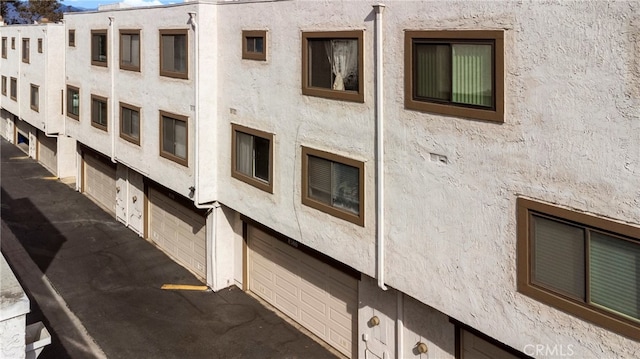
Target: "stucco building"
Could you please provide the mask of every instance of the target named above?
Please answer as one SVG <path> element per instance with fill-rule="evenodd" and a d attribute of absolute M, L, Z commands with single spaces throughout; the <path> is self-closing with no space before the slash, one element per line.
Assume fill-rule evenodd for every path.
<path fill-rule="evenodd" d="M 233 284 L 247 290 L 302 325 L 341 354 L 352 358 L 535 357 L 634 357 L 640 353 L 640 188 L 637 184 L 640 170 L 640 70 L 638 2 L 553 3 L 388 1 L 383 4 L 363 1 L 200 1 L 168 6 L 66 14 L 58 47 L 64 50 L 64 98 L 57 101 L 50 115 L 64 114 L 62 135 L 73 140 L 76 186 L 126 225 L 155 244 L 217 291 Z M 3 112 L 22 118 L 9 96 L 1 96 Z M 17 54 L 9 51 L 10 57 L 2 60 L 2 76 L 13 77 L 6 66 Z M 9 30 L 29 27 L 1 27 L 3 42 Z"/>

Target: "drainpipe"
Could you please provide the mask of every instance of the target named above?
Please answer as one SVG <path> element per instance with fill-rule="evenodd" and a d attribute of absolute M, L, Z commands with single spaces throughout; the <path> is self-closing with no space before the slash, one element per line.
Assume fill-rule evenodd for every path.
<path fill-rule="evenodd" d="M 199 109 L 200 103 L 199 92 L 199 35 L 196 12 L 189 12 L 189 18 L 188 22 L 191 26 L 194 34 L 194 65 L 193 76 L 195 104 L 194 105 L 194 122 L 193 126 L 194 130 L 194 187 L 191 188 L 194 194 L 194 204 L 197 209 L 212 209 L 211 213 L 211 217 L 213 231 L 210 235 L 206 235 L 206 248 L 211 248 L 211 255 L 206 255 L 206 262 L 207 268 L 206 279 L 207 285 L 213 288 L 217 288 L 218 283 L 213 271 L 214 264 L 218 262 L 217 239 L 217 217 L 220 206 L 219 202 L 215 201 L 211 203 L 201 203 L 199 196 L 200 191 L 199 158 L 200 145 L 199 142 Z"/>
<path fill-rule="evenodd" d="M 49 132 L 50 125 L 49 118 L 54 116 L 48 116 L 48 88 L 47 86 L 48 72 L 45 72 L 44 78 L 42 86 L 44 91 L 44 100 L 43 109 L 45 118 L 44 125 L 44 134 L 48 137 L 57 138 L 60 132 Z M 43 49 L 45 60 L 45 69 L 48 69 L 48 53 L 48 32 L 46 28 L 42 29 L 42 31 L 44 33 L 43 40 Z"/>
<path fill-rule="evenodd" d="M 384 135 L 383 72 L 383 49 L 382 26 L 382 15 L 385 5 L 383 4 L 373 5 L 375 12 L 375 98 L 376 106 L 375 110 L 376 122 L 376 163 L 377 191 L 376 195 L 377 203 L 376 213 L 377 231 L 377 278 L 379 289 L 388 290 L 384 282 L 384 253 L 385 245 L 384 214 L 384 141 L 383 133 Z"/>
<path fill-rule="evenodd" d="M 111 136 L 111 159 L 112 163 L 117 163 L 115 151 L 116 151 L 115 120 L 115 113 L 116 109 L 115 104 L 115 66 L 116 68 L 115 59 L 115 28 L 114 30 L 115 17 L 109 16 L 109 22 L 110 54 L 109 58 L 110 80 L 110 100 L 111 106 L 109 113 L 109 125 Z M 127 216 L 127 227 L 128 225 L 128 214 Z"/>
<path fill-rule="evenodd" d="M 404 358 L 403 336 L 404 326 L 404 297 L 403 292 L 397 291 L 397 310 L 396 333 L 396 358 Z"/>

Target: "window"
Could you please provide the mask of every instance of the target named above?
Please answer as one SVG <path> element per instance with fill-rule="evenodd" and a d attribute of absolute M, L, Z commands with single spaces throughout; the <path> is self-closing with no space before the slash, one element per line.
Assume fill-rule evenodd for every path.
<path fill-rule="evenodd" d="M 32 84 L 31 83 L 30 90 L 30 105 L 31 109 L 35 111 L 39 111 L 39 86 Z"/>
<path fill-rule="evenodd" d="M 306 205 L 359 225 L 364 227 L 364 163 L 326 152 L 318 150 L 302 147 L 302 203 Z"/>
<path fill-rule="evenodd" d="M 71 47 L 75 47 L 75 30 L 69 30 L 68 33 L 68 46 Z"/>
<path fill-rule="evenodd" d="M 138 107 L 127 104 L 120 102 L 120 137 L 128 141 L 138 145 L 140 144 L 140 108 Z"/>
<path fill-rule="evenodd" d="M 12 77 L 10 79 L 10 98 L 13 100 L 17 100 L 17 79 Z"/>
<path fill-rule="evenodd" d="M 79 94 L 79 89 L 75 87 L 71 86 L 67 86 L 67 116 L 76 120 L 79 120 L 80 99 Z"/>
<path fill-rule="evenodd" d="M 636 340 L 640 339 L 640 228 L 518 197 L 517 203 L 518 219 L 518 290 L 528 296 L 608 329 Z"/>
<path fill-rule="evenodd" d="M 272 149 L 273 135 L 268 133 L 248 128 L 238 125 L 232 124 L 232 177 L 238 179 L 265 191 L 273 194 L 273 183 L 272 179 L 273 169 L 273 154 Z"/>
<path fill-rule="evenodd" d="M 102 97 L 94 95 L 91 95 L 91 125 L 102 130 L 107 131 L 108 120 L 107 105 L 107 98 Z"/>
<path fill-rule="evenodd" d="M 140 71 L 140 30 L 120 30 L 120 68 L 127 70 Z"/>
<path fill-rule="evenodd" d="M 37 44 L 37 49 L 38 53 L 42 53 L 43 51 L 43 40 L 40 38 L 39 37 Z"/>
<path fill-rule="evenodd" d="M 359 102 L 364 102 L 363 79 L 363 31 L 344 31 L 340 32 L 303 32 L 302 37 L 302 62 L 303 66 L 302 81 L 302 93 L 308 95 Z"/>
<path fill-rule="evenodd" d="M 6 76 L 2 76 L 1 79 L 2 84 L 1 85 L 2 95 L 6 96 L 7 92 L 7 78 Z"/>
<path fill-rule="evenodd" d="M 242 46 L 242 58 L 245 59 L 257 60 L 266 61 L 266 37 L 267 31 L 261 30 L 254 31 L 242 31 L 242 38 L 243 39 Z"/>
<path fill-rule="evenodd" d="M 22 41 L 22 62 L 27 63 L 29 63 L 30 57 L 30 48 L 29 43 L 30 45 L 30 40 L 27 38 L 23 38 Z"/>
<path fill-rule="evenodd" d="M 12 50 L 15 49 L 15 37 L 12 37 L 11 40 L 11 48 Z"/>
<path fill-rule="evenodd" d="M 91 30 L 91 64 L 93 65 L 106 67 L 108 63 L 107 58 L 107 30 Z"/>
<path fill-rule="evenodd" d="M 6 37 L 2 37 L 2 47 L 1 52 L 2 58 L 7 58 L 7 39 Z"/>
<path fill-rule="evenodd" d="M 503 31 L 406 31 L 405 36 L 405 108 L 447 115 L 500 122 L 504 121 L 503 89 L 504 85 Z"/>
<path fill-rule="evenodd" d="M 188 166 L 188 140 L 187 117 L 160 111 L 160 155 L 185 166 Z"/>
<path fill-rule="evenodd" d="M 186 79 L 188 78 L 188 57 L 187 30 L 160 30 L 160 75 L 170 77 Z"/>

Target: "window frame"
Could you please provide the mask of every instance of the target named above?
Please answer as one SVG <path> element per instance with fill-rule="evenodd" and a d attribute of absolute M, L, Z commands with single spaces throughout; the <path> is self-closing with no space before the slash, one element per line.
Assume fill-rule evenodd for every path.
<path fill-rule="evenodd" d="M 71 47 L 75 47 L 75 29 L 69 29 L 68 32 L 68 46 Z"/>
<path fill-rule="evenodd" d="M 7 77 L 3 75 L 1 77 L 1 92 L 3 96 L 7 96 L 7 88 L 8 86 L 7 81 Z"/>
<path fill-rule="evenodd" d="M 189 125 L 188 116 L 180 115 L 161 110 L 159 110 L 159 128 L 160 132 L 159 143 L 159 151 L 160 156 L 184 166 L 188 168 L 189 150 Z M 185 157 L 183 158 L 176 155 L 172 153 L 164 151 L 164 134 L 163 117 L 165 117 L 184 122 L 185 124 Z"/>
<path fill-rule="evenodd" d="M 302 187 L 301 200 L 303 204 L 310 207 L 355 224 L 364 227 L 365 209 L 365 183 L 364 162 L 356 160 L 325 151 L 319 150 L 304 146 L 301 146 L 302 159 L 301 180 Z M 359 173 L 358 186 L 359 191 L 358 195 L 359 201 L 359 210 L 357 215 L 309 197 L 308 193 L 309 187 L 309 182 L 308 157 L 311 156 L 317 157 L 331 162 L 353 167 L 358 169 Z"/>
<path fill-rule="evenodd" d="M 18 91 L 18 87 L 17 78 L 13 77 L 10 77 L 10 99 L 17 101 Z"/>
<path fill-rule="evenodd" d="M 637 227 L 583 213 L 578 212 L 530 199 L 517 197 L 517 289 L 521 293 L 540 302 L 617 333 L 640 341 L 640 323 L 600 308 L 587 302 L 587 300 L 578 300 L 540 284 L 534 284 L 532 266 L 534 252 L 531 247 L 533 242 L 531 217 L 535 214 L 540 217 L 561 223 L 565 223 L 588 230 L 606 233 L 621 240 L 627 240 L 640 244 L 640 231 Z M 589 285 L 588 271 L 585 276 L 585 287 Z M 585 257 L 585 269 L 589 258 Z M 585 246 L 585 252 L 588 253 L 589 248 Z"/>
<path fill-rule="evenodd" d="M 406 109 L 465 118 L 490 121 L 504 123 L 504 31 L 500 30 L 434 30 L 422 31 L 406 30 L 405 35 L 405 89 L 404 93 Z M 486 109 L 466 106 L 462 104 L 434 102 L 413 99 L 413 84 L 414 80 L 413 65 L 414 40 L 431 40 L 442 43 L 452 43 L 456 41 L 472 43 L 476 41 L 493 41 L 493 47 L 493 88 L 494 106 L 490 109 Z"/>
<path fill-rule="evenodd" d="M 27 65 L 30 61 L 30 38 L 22 38 L 22 46 L 21 50 L 22 54 L 21 58 L 23 63 L 27 63 Z"/>
<path fill-rule="evenodd" d="M 354 102 L 364 103 L 364 30 L 350 30 L 346 31 L 302 31 L 302 94 L 305 95 Z M 358 91 L 341 91 L 318 87 L 314 87 L 310 85 L 309 70 L 309 39 L 315 40 L 320 39 L 356 39 L 358 51 Z"/>
<path fill-rule="evenodd" d="M 189 63 L 190 59 L 189 54 L 189 33 L 188 29 L 159 29 L 159 72 L 160 76 L 181 79 L 189 79 Z M 186 37 L 185 60 L 185 72 L 180 72 L 163 70 L 164 65 L 163 58 L 164 47 L 163 44 L 163 36 L 175 36 L 178 35 L 183 35 Z"/>
<path fill-rule="evenodd" d="M 141 29 L 122 29 L 119 33 L 119 63 L 120 69 L 124 70 L 140 72 L 141 70 L 142 57 L 141 48 L 142 41 L 141 34 Z M 123 63 L 123 47 L 124 49 L 123 35 L 137 35 L 139 39 L 138 53 L 139 61 L 138 65 L 136 66 L 131 65 Z"/>
<path fill-rule="evenodd" d="M 268 49 L 267 40 L 267 30 L 242 30 L 242 59 L 254 60 L 261 61 L 267 61 L 267 47 Z M 248 38 L 263 38 L 263 52 L 248 51 Z"/>
<path fill-rule="evenodd" d="M 30 84 L 30 108 L 35 111 L 39 113 L 39 107 L 40 97 L 39 90 L 39 86 L 34 84 Z M 34 105 L 34 95 L 33 91 L 35 90 L 36 91 L 37 101 Z"/>
<path fill-rule="evenodd" d="M 273 193 L 273 167 L 273 152 L 274 144 L 273 142 L 274 134 L 231 123 L 232 130 L 231 169 L 231 176 L 237 179 L 253 186 L 269 193 Z M 239 132 L 255 137 L 261 138 L 269 141 L 269 181 L 265 181 L 254 176 L 247 175 L 237 170 L 237 133 Z M 255 165 L 255 159 L 254 157 L 252 164 Z"/>
<path fill-rule="evenodd" d="M 15 50 L 15 37 L 11 37 L 11 49 L 14 50 Z"/>
<path fill-rule="evenodd" d="M 8 48 L 7 37 L 2 37 L 2 39 L 1 57 L 6 59 L 7 57 Z"/>
<path fill-rule="evenodd" d="M 80 93 L 80 89 L 77 87 L 69 85 L 68 84 L 66 88 L 67 93 L 66 100 L 66 115 L 69 117 L 78 121 L 80 120 L 81 102 Z M 70 96 L 71 92 L 70 90 L 77 92 L 78 96 L 78 112 L 79 113 L 75 114 L 71 112 L 70 111 L 72 99 Z"/>
<path fill-rule="evenodd" d="M 43 53 L 43 40 L 42 38 L 38 38 L 37 41 L 37 49 L 38 53 Z"/>
<path fill-rule="evenodd" d="M 110 50 L 108 44 L 108 29 L 96 29 L 91 31 L 91 41 L 90 43 L 91 47 L 90 51 L 91 55 L 91 65 L 103 67 L 108 67 L 108 63 L 109 53 Z M 96 60 L 94 55 L 99 56 L 99 54 L 94 54 L 94 36 L 104 36 L 106 46 L 105 61 Z"/>
<path fill-rule="evenodd" d="M 119 102 L 120 126 L 120 137 L 125 140 L 136 145 L 140 146 L 141 138 L 141 107 L 136 106 L 123 102 Z M 132 111 L 136 111 L 138 114 L 138 122 L 139 120 L 138 129 L 138 138 L 133 137 L 123 131 L 124 127 L 123 123 L 124 119 L 123 114 L 123 109 L 127 109 Z"/>
<path fill-rule="evenodd" d="M 91 125 L 96 128 L 108 132 L 109 115 L 108 102 L 108 98 L 99 95 L 91 94 L 91 112 L 90 116 L 91 120 Z M 94 102 L 99 102 L 104 104 L 106 109 L 105 116 L 104 121 L 105 119 L 105 124 L 100 123 L 95 121 Z"/>

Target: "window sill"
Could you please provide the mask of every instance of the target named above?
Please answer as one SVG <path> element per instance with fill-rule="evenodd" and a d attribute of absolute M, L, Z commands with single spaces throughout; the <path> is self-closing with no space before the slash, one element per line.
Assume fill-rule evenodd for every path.
<path fill-rule="evenodd" d="M 183 166 L 188 167 L 188 158 L 183 158 L 179 157 L 167 152 L 161 151 L 160 156 L 171 161 L 179 164 Z"/>
<path fill-rule="evenodd" d="M 414 110 L 458 117 L 472 119 L 491 121 L 499 123 L 504 123 L 504 111 L 502 107 L 495 110 L 487 110 L 451 105 L 434 103 L 419 101 L 408 98 L 405 101 L 405 109 Z"/>
<path fill-rule="evenodd" d="M 362 92 L 352 91 L 340 91 L 328 89 L 313 87 L 302 88 L 302 94 L 305 95 L 330 99 L 346 101 L 364 103 L 364 96 Z"/>

